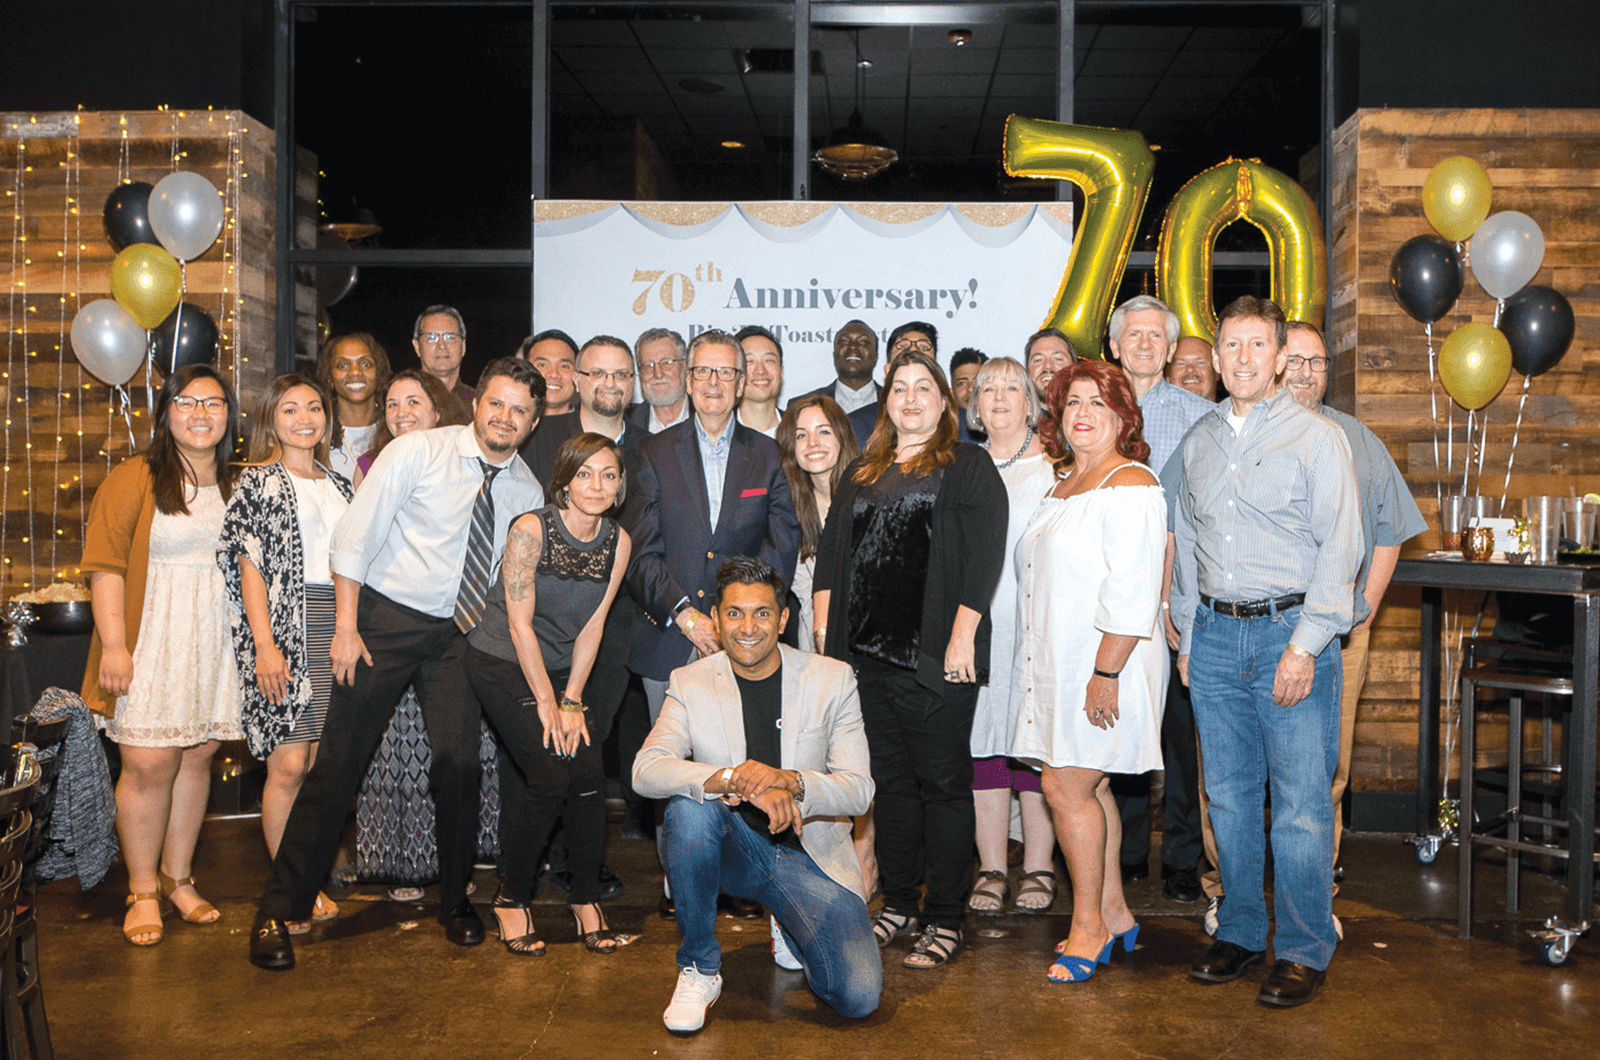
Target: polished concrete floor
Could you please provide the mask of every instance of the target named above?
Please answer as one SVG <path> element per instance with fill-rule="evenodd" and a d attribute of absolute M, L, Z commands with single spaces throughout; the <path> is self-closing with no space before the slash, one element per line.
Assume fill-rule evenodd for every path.
<path fill-rule="evenodd" d="M 256 970 L 246 960 L 248 928 L 266 863 L 256 819 L 208 821 L 195 874 L 225 915 L 219 925 L 200 927 L 169 919 L 163 944 L 138 950 L 120 938 L 122 869 L 88 895 L 67 880 L 47 887 L 40 910 L 44 986 L 57 1055 L 65 1060 L 129 1058 L 294 1057 L 364 1058 L 635 1057 L 1109 1057 L 1594 1057 L 1600 1049 L 1600 938 L 1582 940 L 1563 967 L 1545 966 L 1525 931 L 1559 909 L 1563 890 L 1553 878 L 1525 871 L 1522 911 L 1506 917 L 1500 862 L 1482 855 L 1475 938 L 1455 938 L 1456 850 L 1446 847 L 1432 866 L 1421 866 L 1396 836 L 1353 836 L 1345 842 L 1346 879 L 1336 907 L 1346 931 L 1322 995 L 1304 1008 L 1276 1012 L 1254 1002 L 1263 971 L 1235 984 L 1202 987 L 1185 974 L 1207 942 L 1200 927 L 1201 907 L 1164 901 L 1158 878 L 1133 884 L 1129 895 L 1143 926 L 1138 948 L 1083 985 L 1053 986 L 1043 978 L 1053 943 L 1068 932 L 1068 894 L 1049 916 L 969 920 L 968 947 L 951 966 L 931 973 L 900 968 L 905 939 L 886 951 L 885 991 L 880 1011 L 858 1024 L 839 1019 L 808 992 L 801 974 L 779 971 L 770 960 L 767 926 L 722 918 L 725 990 L 702 1033 L 683 1039 L 664 1031 L 659 1017 L 674 984 L 676 929 L 654 916 L 660 887 L 652 843 L 611 838 L 608 859 L 628 888 L 609 908 L 613 928 L 639 934 L 638 941 L 610 957 L 589 954 L 576 942 L 559 893 L 541 895 L 538 924 L 552 945 L 543 958 L 514 958 L 494 938 L 471 950 L 449 946 L 433 919 L 435 907 L 390 903 L 376 886 L 337 892 L 343 915 L 297 942 L 298 969 L 284 974 Z M 492 872 L 478 873 L 479 898 L 493 893 Z"/>

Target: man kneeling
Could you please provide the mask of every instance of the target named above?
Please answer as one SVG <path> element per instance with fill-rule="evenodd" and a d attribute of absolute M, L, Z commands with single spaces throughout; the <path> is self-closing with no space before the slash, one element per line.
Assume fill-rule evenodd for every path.
<path fill-rule="evenodd" d="M 779 646 L 778 637 L 787 620 L 784 579 L 767 562 L 744 557 L 728 560 L 718 569 L 713 617 L 724 651 L 673 671 L 660 717 L 633 764 L 632 783 L 640 796 L 670 799 L 666 811 L 666 870 L 683 940 L 677 954 L 680 978 L 663 1020 L 670 1031 L 697 1032 L 721 991 L 721 947 L 714 933 L 718 891 L 754 900 L 771 909 L 816 994 L 844 1017 L 863 1018 L 877 1009 L 882 989 L 882 962 L 873 937 L 860 870 L 851 842 L 851 817 L 866 812 L 874 794 L 854 672 L 841 662 Z"/>

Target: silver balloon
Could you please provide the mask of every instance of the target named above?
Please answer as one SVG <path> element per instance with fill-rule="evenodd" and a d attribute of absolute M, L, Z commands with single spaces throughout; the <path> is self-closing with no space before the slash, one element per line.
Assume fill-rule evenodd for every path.
<path fill-rule="evenodd" d="M 224 207 L 222 197 L 212 183 L 196 172 L 174 172 L 158 182 L 151 193 L 148 209 L 150 227 L 163 247 L 181 261 L 189 261 L 202 255 L 214 244 L 224 224 Z"/>
<path fill-rule="evenodd" d="M 75 316 L 71 330 L 72 347 L 84 368 L 101 381 L 112 386 L 120 386 L 132 378 L 144 362 L 148 346 L 148 335 L 119 304 L 111 299 L 98 299 L 82 307 Z"/>
<path fill-rule="evenodd" d="M 1472 236 L 1469 246 L 1471 271 L 1485 292 L 1497 299 L 1507 298 L 1531 282 L 1541 267 L 1545 249 L 1544 237 L 1537 223 L 1526 214 L 1516 211 L 1502 211 L 1489 216 Z"/>

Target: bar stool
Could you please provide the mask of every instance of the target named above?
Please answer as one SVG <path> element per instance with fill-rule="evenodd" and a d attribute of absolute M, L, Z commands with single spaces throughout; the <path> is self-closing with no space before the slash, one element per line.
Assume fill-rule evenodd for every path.
<path fill-rule="evenodd" d="M 19 745 L 18 759 L 33 759 L 38 775 L 37 789 L 31 809 L 33 824 L 23 855 L 23 873 L 15 907 L 11 936 L 17 982 L 17 999 L 32 1060 L 53 1060 L 53 1051 L 41 986 L 36 917 L 38 881 L 35 868 L 46 847 L 46 833 L 55 808 L 58 774 L 61 766 L 63 746 L 71 718 L 67 716 L 42 722 L 30 715 L 16 719 L 12 729 L 13 745 Z"/>
<path fill-rule="evenodd" d="M 18 982 L 14 947 L 10 944 L 16 899 L 23 875 L 23 854 L 34 824 L 29 811 L 39 784 L 39 769 L 30 762 L 18 769 L 19 780 L 13 786 L 0 791 L 0 868 L 0 1031 L 0 1043 L 8 1060 L 20 1060 L 28 1055 L 17 991 Z"/>
<path fill-rule="evenodd" d="M 1526 653 L 1535 657 L 1523 662 L 1481 661 L 1469 649 L 1461 674 L 1461 804 L 1458 823 L 1459 861 L 1458 908 L 1458 938 L 1471 938 L 1474 847 L 1499 847 L 1507 854 L 1506 908 L 1511 914 L 1519 910 L 1520 859 L 1523 852 L 1565 859 L 1571 854 L 1557 833 L 1566 833 L 1567 822 L 1558 810 L 1568 798 L 1594 798 L 1594 792 L 1567 791 L 1561 765 L 1554 760 L 1552 721 L 1547 710 L 1542 720 L 1543 745 L 1540 763 L 1530 767 L 1523 762 L 1523 722 L 1525 697 L 1531 694 L 1572 698 L 1573 684 L 1569 671 L 1561 673 L 1559 653 Z M 1477 697 L 1480 689 L 1508 692 L 1508 757 L 1504 780 L 1507 802 L 1504 812 L 1479 821 L 1475 811 L 1476 788 L 1485 781 L 1499 785 L 1499 771 L 1475 769 Z M 1558 941 L 1544 946 L 1544 960 L 1553 965 L 1563 963 L 1571 944 Z M 1524 792 L 1539 795 L 1545 812 L 1533 815 L 1524 808 Z M 1523 828 L 1530 824 L 1542 827 L 1544 842 L 1530 841 Z M 1539 655 L 1551 655 L 1547 663 Z"/>

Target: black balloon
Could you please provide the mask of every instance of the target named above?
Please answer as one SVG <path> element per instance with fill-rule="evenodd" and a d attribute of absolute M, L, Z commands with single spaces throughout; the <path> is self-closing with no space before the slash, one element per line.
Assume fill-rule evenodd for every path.
<path fill-rule="evenodd" d="M 104 224 L 107 237 L 114 250 L 120 252 L 128 246 L 143 243 L 160 245 L 151 228 L 148 215 L 148 204 L 153 189 L 152 185 L 142 182 L 120 184 L 107 198 L 103 213 Z"/>
<path fill-rule="evenodd" d="M 217 325 L 207 312 L 193 304 L 183 303 L 152 332 L 152 354 L 154 366 L 164 375 L 169 375 L 186 365 L 211 363 L 216 358 L 219 335 Z"/>
<path fill-rule="evenodd" d="M 1530 377 L 1538 376 L 1556 365 L 1564 355 L 1574 337 L 1575 325 L 1574 312 L 1568 300 L 1559 292 L 1548 287 L 1531 285 L 1523 288 L 1506 299 L 1499 326 L 1511 345 L 1513 367 L 1519 372 Z"/>
<path fill-rule="evenodd" d="M 1425 323 L 1435 322 L 1447 314 L 1457 301 L 1464 284 L 1463 260 L 1453 244 L 1438 235 L 1416 236 L 1401 246 L 1392 260 L 1389 274 L 1391 290 L 1399 304 L 1414 318 Z"/>

